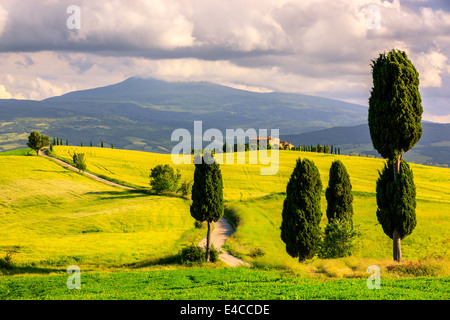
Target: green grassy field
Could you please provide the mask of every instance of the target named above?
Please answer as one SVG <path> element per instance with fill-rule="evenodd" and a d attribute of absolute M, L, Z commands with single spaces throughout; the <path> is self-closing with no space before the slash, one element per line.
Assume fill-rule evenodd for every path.
<path fill-rule="evenodd" d="M 450 278 L 442 278 L 438 280 L 431 278 L 382 279 L 380 289 L 368 289 L 365 279 L 345 279 L 329 280 L 299 277 L 285 271 L 242 268 L 195 268 L 191 269 L 164 270 L 104 273 L 106 272 L 80 273 L 81 289 L 68 290 L 66 286 L 68 275 L 56 275 L 46 276 L 38 275 L 0 279 L 0 299 L 56 299 L 60 300 L 81 299 L 97 300 L 106 299 L 134 300 L 153 299 L 214 300 L 218 299 L 233 300 L 264 300 L 349 299 L 393 299 L 436 300 L 449 298 L 448 290 Z"/>
<path fill-rule="evenodd" d="M 15 255 L 16 262 L 23 267 L 35 267 L 58 266 L 72 264 L 102 266 L 113 264 L 131 263 L 143 260 L 160 259 L 177 253 L 181 245 L 191 237 L 198 237 L 193 227 L 194 220 L 188 215 L 189 203 L 181 198 L 152 196 L 144 193 L 126 191 L 95 181 L 75 172 L 70 171 L 50 160 L 39 157 L 0 156 L 0 184 L 2 188 L 0 195 L 0 249 L 2 257 L 12 247 L 17 247 L 19 252 Z"/>
<path fill-rule="evenodd" d="M 272 176 L 260 176 L 261 165 L 245 165 L 227 164 L 221 165 L 224 182 L 224 195 L 227 206 L 235 208 L 242 221 L 235 233 L 226 243 L 226 248 L 234 254 L 255 265 L 257 270 L 242 268 L 231 271 L 220 262 L 214 265 L 208 281 L 208 272 L 200 268 L 187 269 L 176 264 L 167 263 L 185 244 L 197 243 L 207 231 L 195 229 L 189 211 L 189 201 L 178 197 L 148 195 L 150 169 L 159 164 L 172 164 L 170 155 L 104 148 L 58 146 L 53 149 L 59 158 L 70 159 L 69 152 L 86 152 L 88 172 L 141 189 L 133 192 L 111 187 L 65 169 L 47 158 L 6 155 L 0 158 L 0 258 L 13 247 L 18 248 L 13 271 L 0 269 L 0 298 L 88 299 L 93 298 L 133 299 L 137 298 L 164 299 L 202 298 L 200 287 L 210 287 L 214 298 L 237 299 L 300 299 L 305 298 L 394 299 L 398 298 L 427 299 L 431 297 L 448 299 L 450 199 L 450 169 L 412 165 L 417 192 L 417 227 L 411 235 L 401 242 L 405 262 L 400 269 L 392 262 L 392 242 L 384 233 L 376 218 L 375 186 L 378 173 L 385 163 L 379 159 L 285 151 L 280 151 L 280 165 L 278 173 Z M 354 222 L 361 232 L 353 255 L 347 258 L 326 260 L 314 258 L 301 264 L 287 254 L 280 238 L 281 211 L 286 185 L 298 157 L 313 159 L 319 169 L 323 185 L 322 212 L 326 209 L 325 190 L 328 180 L 328 172 L 333 159 L 340 159 L 346 166 L 353 184 L 354 206 Z M 67 274 L 58 276 L 71 264 L 79 265 L 86 273 L 84 290 L 70 292 L 66 287 L 53 289 L 54 282 L 67 279 Z M 382 276 L 389 290 L 370 293 L 365 284 L 367 266 L 380 265 Z M 220 273 L 232 273 L 233 288 L 241 288 L 242 293 L 214 280 Z M 184 179 L 193 179 L 194 165 L 177 165 Z M 280 284 L 279 294 L 264 294 L 255 287 L 268 288 Z M 145 289 L 158 287 L 162 277 L 173 279 L 166 289 L 156 290 Z M 197 285 L 182 286 L 187 273 L 199 280 Z M 115 290 L 108 290 L 108 284 L 94 280 L 101 278 L 115 283 Z M 265 254 L 252 259 L 251 252 L 260 248 Z M 265 276 L 284 279 L 272 283 Z M 320 227 L 325 228 L 327 221 L 324 213 Z M 400 288 L 410 288 L 399 296 Z M 313 295 L 307 293 L 312 287 L 316 288 Z M 353 293 L 356 284 L 363 286 Z M 48 273 L 52 275 L 32 275 L 36 273 Z"/>

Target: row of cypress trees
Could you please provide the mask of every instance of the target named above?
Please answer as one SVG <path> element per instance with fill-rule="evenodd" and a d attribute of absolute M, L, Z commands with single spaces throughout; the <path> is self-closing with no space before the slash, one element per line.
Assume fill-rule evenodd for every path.
<path fill-rule="evenodd" d="M 319 226 L 322 217 L 321 200 L 322 184 L 319 171 L 312 160 L 299 158 L 294 169 L 286 188 L 286 198 L 283 204 L 281 230 L 281 239 L 285 243 L 287 253 L 300 261 L 313 257 L 321 248 L 322 257 L 337 257 L 349 254 L 348 250 L 343 250 L 342 246 L 346 247 L 346 243 L 340 243 L 342 250 L 329 250 L 339 246 L 335 243 L 324 249 L 323 245 L 331 244 L 331 239 L 337 240 L 333 232 L 344 225 L 350 235 L 353 229 L 353 209 L 352 205 L 353 197 L 351 193 L 352 186 L 348 172 L 340 160 L 336 160 L 331 164 L 329 183 L 326 190 L 327 208 L 326 213 L 328 220 L 323 243 L 321 242 L 322 232 Z"/>
<path fill-rule="evenodd" d="M 373 86 L 369 100 L 368 122 L 373 146 L 387 162 L 380 173 L 376 184 L 377 218 L 384 231 L 393 241 L 393 255 L 395 261 L 402 262 L 401 240 L 411 233 L 416 225 L 416 193 L 412 171 L 406 161 L 402 159 L 403 152 L 410 150 L 420 139 L 422 135 L 421 119 L 423 111 L 419 88 L 419 74 L 404 52 L 394 49 L 372 61 L 372 70 Z M 286 198 L 283 204 L 281 230 L 281 237 L 286 246 L 286 251 L 293 257 L 297 257 L 301 261 L 314 256 L 320 247 L 321 233 L 319 225 L 322 215 L 320 206 L 322 187 L 319 171 L 312 160 L 298 160 L 286 188 Z M 212 221 L 218 221 L 223 213 L 222 178 L 218 164 L 209 165 L 202 159 L 201 164 L 196 164 L 192 194 L 191 215 L 199 221 L 208 221 L 207 261 L 209 258 L 210 234 Z M 352 216 L 353 216 L 351 185 L 347 170 L 340 160 L 336 160 L 331 164 L 329 183 L 326 190 L 328 222 L 322 247 L 330 246 L 334 242 L 333 231 L 339 229 L 341 223 L 346 224 L 350 234 L 353 228 Z M 346 252 L 343 250 L 330 253 L 335 256 Z"/>

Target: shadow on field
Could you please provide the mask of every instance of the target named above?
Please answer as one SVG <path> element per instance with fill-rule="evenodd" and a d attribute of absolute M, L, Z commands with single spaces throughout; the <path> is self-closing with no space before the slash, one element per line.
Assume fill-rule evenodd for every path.
<path fill-rule="evenodd" d="M 159 196 L 177 198 L 181 198 L 187 200 L 187 198 L 181 195 L 174 192 L 162 192 L 158 193 L 149 189 L 135 189 L 131 190 L 109 191 L 104 191 L 88 192 L 84 194 L 89 195 L 98 195 L 100 200 L 123 199 L 130 199 L 142 197 L 153 196 Z"/>
<path fill-rule="evenodd" d="M 153 259 L 148 259 L 131 263 L 124 264 L 121 266 L 125 267 L 137 269 L 142 268 L 159 265 L 173 265 L 178 264 L 180 263 L 180 259 L 179 255 L 175 254 L 176 255 L 170 255 L 159 258 Z"/>
<path fill-rule="evenodd" d="M 61 273 L 66 273 L 66 269 L 64 267 L 58 268 L 52 267 L 48 268 L 31 266 L 22 266 L 12 265 L 14 266 L 6 267 L 8 268 L 2 267 L 0 269 L 0 275 L 8 275 L 29 274 L 40 274 Z"/>
<path fill-rule="evenodd" d="M 108 191 L 88 192 L 84 194 L 89 195 L 98 195 L 100 200 L 121 199 L 126 199 L 144 197 L 152 195 L 152 193 L 148 190 L 143 189 L 141 190 L 130 190 L 112 191 Z"/>

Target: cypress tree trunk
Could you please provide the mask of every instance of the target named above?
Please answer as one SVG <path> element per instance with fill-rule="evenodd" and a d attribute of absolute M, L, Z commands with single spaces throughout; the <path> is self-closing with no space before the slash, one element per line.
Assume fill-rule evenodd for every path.
<path fill-rule="evenodd" d="M 207 222 L 208 228 L 207 235 L 206 252 L 206 261 L 210 262 L 210 254 L 211 236 L 211 226 L 212 222 L 208 221 Z"/>
<path fill-rule="evenodd" d="M 397 181 L 397 177 L 400 172 L 400 167 L 402 158 L 402 154 L 401 154 L 397 156 L 398 157 L 394 159 L 393 163 L 394 181 Z"/>
<path fill-rule="evenodd" d="M 397 228 L 394 228 L 393 235 L 393 255 L 394 261 L 401 262 L 402 258 L 401 245 L 401 240 L 400 233 Z M 401 154 L 397 156 L 397 157 L 394 161 L 393 165 L 394 177 L 394 181 L 397 181 L 397 177 L 400 173 L 400 167 L 402 158 L 402 154 Z"/>
<path fill-rule="evenodd" d="M 401 242 L 400 232 L 399 232 L 397 228 L 395 228 L 393 232 L 393 257 L 395 261 L 400 262 L 402 261 Z"/>

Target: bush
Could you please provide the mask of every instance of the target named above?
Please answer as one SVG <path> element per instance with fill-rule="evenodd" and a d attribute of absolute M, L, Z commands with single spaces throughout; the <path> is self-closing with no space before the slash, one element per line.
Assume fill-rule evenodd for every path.
<path fill-rule="evenodd" d="M 203 263 L 205 260 L 205 254 L 204 250 L 200 247 L 195 245 L 192 245 L 185 247 L 181 250 L 179 254 L 181 259 L 181 263 L 186 265 L 199 264 Z"/>
<path fill-rule="evenodd" d="M 241 219 L 236 208 L 227 206 L 224 206 L 224 216 L 225 218 L 233 228 L 235 231 L 241 222 Z"/>
<path fill-rule="evenodd" d="M 219 260 L 219 256 L 221 252 L 220 250 L 215 248 L 214 245 L 211 244 L 210 251 L 210 262 L 217 262 Z"/>
<path fill-rule="evenodd" d="M 86 170 L 86 158 L 84 153 L 78 153 L 74 152 L 74 153 L 72 156 L 74 165 L 80 172 Z"/>
<path fill-rule="evenodd" d="M 251 256 L 249 257 L 255 258 L 264 256 L 266 253 L 262 248 L 256 247 L 257 248 L 252 248 L 249 254 Z"/>
<path fill-rule="evenodd" d="M 9 249 L 6 254 L 3 258 L 0 258 L 0 268 L 8 269 L 12 268 L 12 267 L 14 263 L 14 257 L 17 252 L 18 254 L 18 247 L 13 247 Z"/>
<path fill-rule="evenodd" d="M 181 184 L 181 185 L 177 191 L 181 193 L 182 197 L 186 198 L 191 194 L 192 190 L 193 181 L 192 180 L 186 181 L 188 180 L 184 180 Z"/>
<path fill-rule="evenodd" d="M 354 246 L 354 240 L 359 234 L 353 227 L 351 221 L 343 219 L 334 219 L 326 225 L 325 234 L 319 252 L 319 257 L 323 259 L 330 259 L 346 257 L 351 255 L 352 250 Z"/>
<path fill-rule="evenodd" d="M 166 164 L 167 165 L 158 165 L 151 169 L 150 178 L 150 183 L 151 187 L 155 192 L 159 193 L 165 191 L 177 191 L 179 182 L 181 178 L 180 172 L 177 168 L 176 172 L 173 168 Z"/>
<path fill-rule="evenodd" d="M 204 227 L 204 223 L 202 222 L 203 221 L 195 220 L 194 224 L 195 228 L 199 229 L 203 229 Z"/>

